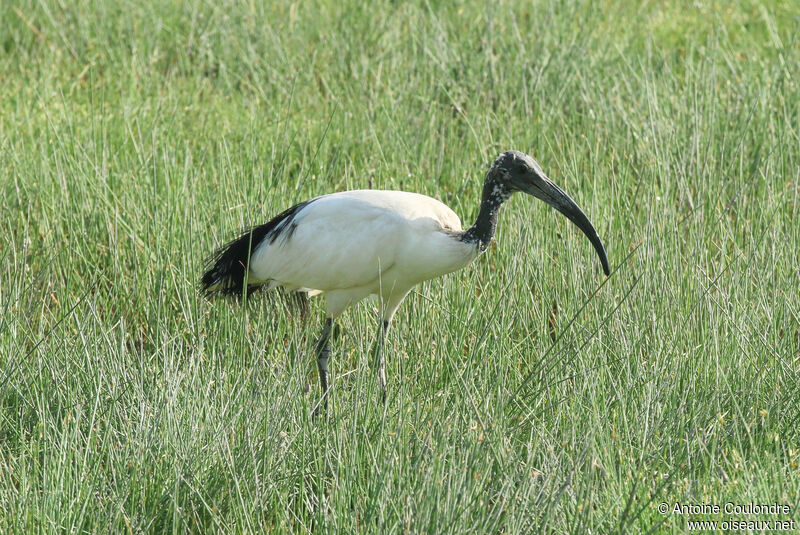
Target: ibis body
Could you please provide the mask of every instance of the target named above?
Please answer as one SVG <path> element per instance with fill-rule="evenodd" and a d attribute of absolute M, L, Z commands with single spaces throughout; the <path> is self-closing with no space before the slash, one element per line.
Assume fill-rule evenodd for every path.
<path fill-rule="evenodd" d="M 335 318 L 347 308 L 372 294 L 378 295 L 382 304 L 382 320 L 374 350 L 374 358 L 382 394 L 385 398 L 383 343 L 393 315 L 409 291 L 419 283 L 457 270 L 467 265 L 486 249 L 494 236 L 499 208 L 515 191 L 525 192 L 543 200 L 572 220 L 588 237 L 598 253 L 605 273 L 609 273 L 605 250 L 592 224 L 572 199 L 546 177 L 538 163 L 529 156 L 517 151 L 509 151 L 500 155 L 486 175 L 479 214 L 474 224 L 463 231 L 458 216 L 447 206 L 435 199 L 419 194 L 399 191 L 357 190 L 324 195 L 291 207 L 266 223 L 248 230 L 213 254 L 201 283 L 207 293 L 241 294 L 256 286 L 280 287 L 326 298 L 326 320 L 316 349 L 323 399 L 326 403 L 330 335 Z"/>

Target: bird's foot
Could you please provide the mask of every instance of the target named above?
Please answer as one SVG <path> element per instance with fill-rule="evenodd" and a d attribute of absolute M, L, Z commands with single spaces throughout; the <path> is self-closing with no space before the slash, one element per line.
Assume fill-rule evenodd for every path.
<path fill-rule="evenodd" d="M 327 397 L 325 397 L 319 401 L 318 401 L 313 410 L 313 418 L 317 418 L 327 413 Z"/>

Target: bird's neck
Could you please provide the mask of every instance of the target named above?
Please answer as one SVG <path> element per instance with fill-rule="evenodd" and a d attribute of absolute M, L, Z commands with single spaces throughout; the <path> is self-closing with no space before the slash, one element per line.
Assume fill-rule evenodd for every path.
<path fill-rule="evenodd" d="M 481 204 L 479 213 L 475 222 L 463 235 L 462 241 L 476 245 L 481 251 L 485 251 L 493 239 L 496 230 L 498 213 L 501 205 L 511 196 L 511 190 L 503 183 L 496 179 L 490 174 L 484 182 Z"/>

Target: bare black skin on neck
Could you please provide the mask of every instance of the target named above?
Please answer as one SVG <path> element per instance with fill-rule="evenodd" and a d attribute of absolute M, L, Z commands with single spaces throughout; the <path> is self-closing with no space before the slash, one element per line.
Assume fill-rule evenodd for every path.
<path fill-rule="evenodd" d="M 479 214 L 475 222 L 462 236 L 461 240 L 466 243 L 475 244 L 482 252 L 486 250 L 490 244 L 496 231 L 498 213 L 501 205 L 510 198 L 513 191 L 500 176 L 502 170 L 492 169 L 487 175 L 484 183 Z"/>

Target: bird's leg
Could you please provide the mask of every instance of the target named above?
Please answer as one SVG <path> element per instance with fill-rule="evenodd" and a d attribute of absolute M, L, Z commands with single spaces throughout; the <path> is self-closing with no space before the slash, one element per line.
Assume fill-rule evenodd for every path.
<path fill-rule="evenodd" d="M 386 382 L 385 365 L 384 348 L 386 335 L 390 324 L 388 320 L 383 320 L 379 328 L 373 351 L 373 361 L 377 376 L 382 401 L 385 405 L 386 397 Z"/>
<path fill-rule="evenodd" d="M 333 318 L 326 318 L 321 335 L 316 345 L 315 351 L 317 356 L 317 361 L 321 388 L 322 390 L 322 404 L 324 409 L 327 409 L 328 375 L 328 364 L 330 356 L 330 348 L 329 341 L 333 325 Z"/>

